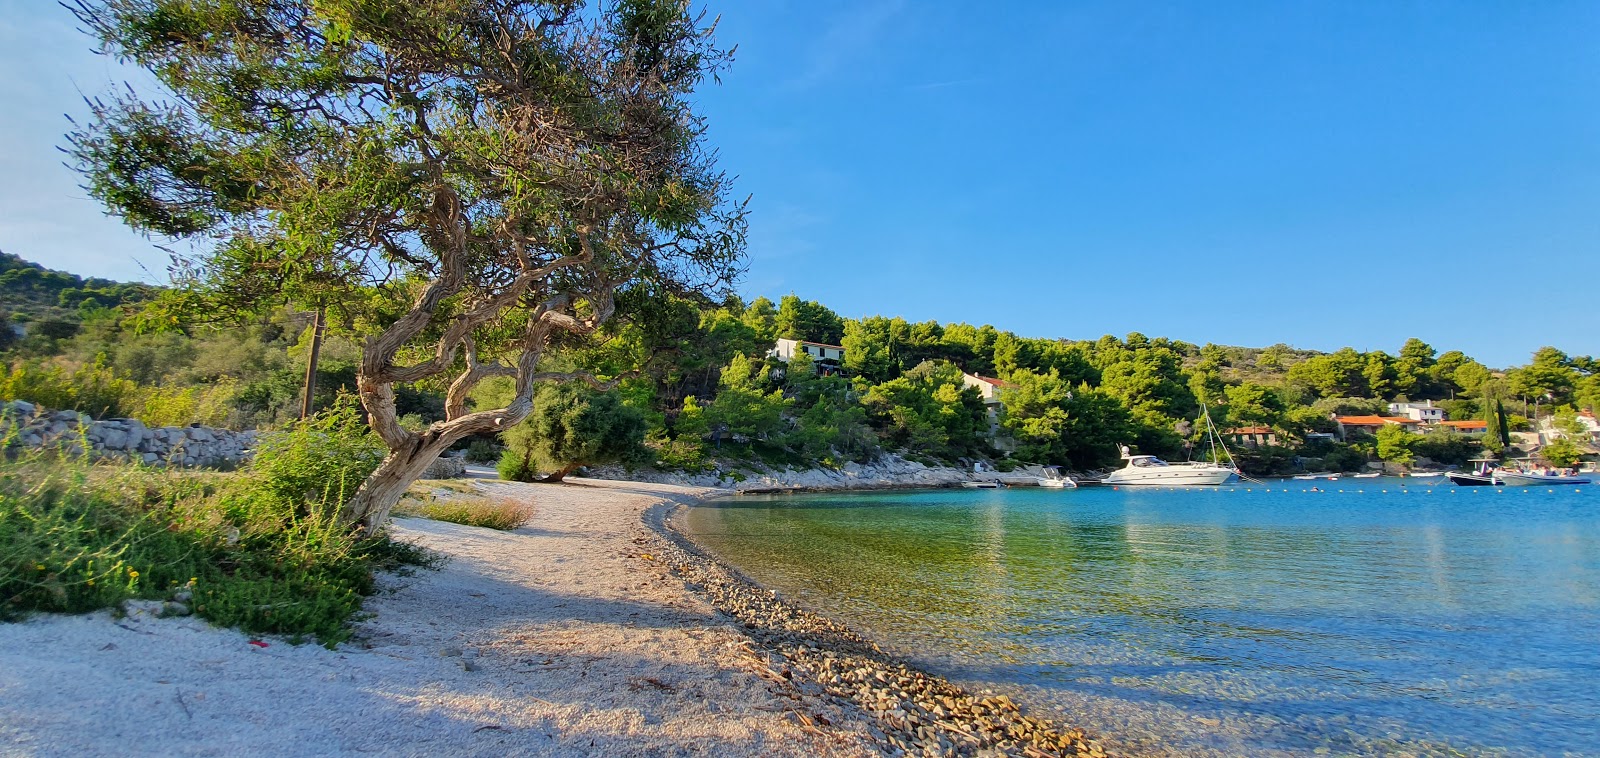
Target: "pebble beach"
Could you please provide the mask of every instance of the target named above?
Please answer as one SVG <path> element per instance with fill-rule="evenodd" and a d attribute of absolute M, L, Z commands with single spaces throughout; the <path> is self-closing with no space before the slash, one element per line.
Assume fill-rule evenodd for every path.
<path fill-rule="evenodd" d="M 0 627 L 0 755 L 696 755 L 1102 755 L 1083 732 L 1028 716 L 1002 695 L 967 692 L 882 653 L 873 643 L 833 621 L 797 608 L 718 563 L 670 528 L 668 515 L 683 503 L 724 493 L 697 487 L 571 479 L 564 485 L 476 482 L 486 495 L 532 503 L 534 519 L 511 533 L 419 519 L 397 519 L 394 532 L 448 558 L 442 568 L 385 578 L 353 640 L 334 650 L 220 629 L 193 618 L 158 618 L 136 605 L 124 613 L 40 617 Z"/>

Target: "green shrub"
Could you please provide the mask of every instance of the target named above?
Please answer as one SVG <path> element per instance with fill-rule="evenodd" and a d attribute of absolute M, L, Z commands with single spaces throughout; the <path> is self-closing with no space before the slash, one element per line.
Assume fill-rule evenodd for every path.
<path fill-rule="evenodd" d="M 266 434 L 258 441 L 251 469 L 255 475 L 246 495 L 253 500 L 249 507 L 277 518 L 319 517 L 330 516 L 382 462 L 387 450 L 365 424 L 354 401 L 346 398 L 329 409 L 303 421 L 292 422 L 282 431 Z"/>
<path fill-rule="evenodd" d="M 685 437 L 674 439 L 657 436 L 647 441 L 646 446 L 651 449 L 655 456 L 655 466 L 659 469 L 667 471 L 681 471 L 689 473 L 704 473 L 713 469 L 714 465 L 703 444 L 697 440 Z"/>
<path fill-rule="evenodd" d="M 104 356 L 97 356 L 92 362 L 69 369 L 60 363 L 42 364 L 22 363 L 10 368 L 0 367 L 0 401 L 22 400 L 54 410 L 75 410 L 99 417 L 116 417 L 128 415 L 139 389 L 136 383 L 123 377 L 105 363 Z"/>
<path fill-rule="evenodd" d="M 497 472 L 500 478 L 507 481 L 532 482 L 537 477 L 538 471 L 532 457 L 532 451 L 525 448 L 519 451 L 508 448 L 504 450 L 497 465 Z"/>
<path fill-rule="evenodd" d="M 434 559 L 420 549 L 391 541 L 384 535 L 363 536 L 337 523 L 337 507 L 376 463 L 371 443 L 347 409 L 338 409 L 268 439 L 251 467 L 237 474 L 187 473 L 89 462 L 37 452 L 0 460 L 0 619 L 14 620 L 32 612 L 81 612 L 113 606 L 127 598 L 166 598 L 181 587 L 193 593 L 193 612 L 211 622 L 252 632 L 285 634 L 295 641 L 312 636 L 329 647 L 349 637 L 349 621 L 360 609 L 361 597 L 373 591 L 373 570 L 428 563 Z"/>
<path fill-rule="evenodd" d="M 484 439 L 474 439 L 467 447 L 465 456 L 466 460 L 473 463 L 484 464 L 496 463 L 501 455 L 500 447 L 492 442 Z"/>
<path fill-rule="evenodd" d="M 173 387 L 139 387 L 132 396 L 129 415 L 150 426 L 184 426 L 196 423 L 219 428 L 237 428 L 240 415 L 234 406 L 239 384 L 235 379 L 224 377 L 203 386 L 183 388 Z"/>

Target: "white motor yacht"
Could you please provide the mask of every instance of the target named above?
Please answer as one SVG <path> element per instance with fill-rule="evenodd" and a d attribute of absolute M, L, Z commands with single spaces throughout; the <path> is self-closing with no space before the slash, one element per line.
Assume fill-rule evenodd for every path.
<path fill-rule="evenodd" d="M 1237 473 L 1233 467 L 1224 464 L 1211 462 L 1186 462 L 1170 463 L 1152 455 L 1129 455 L 1125 446 L 1123 456 L 1127 462 L 1125 467 L 1109 474 L 1102 480 L 1102 484 L 1116 486 L 1214 486 L 1226 483 L 1234 478 Z"/>

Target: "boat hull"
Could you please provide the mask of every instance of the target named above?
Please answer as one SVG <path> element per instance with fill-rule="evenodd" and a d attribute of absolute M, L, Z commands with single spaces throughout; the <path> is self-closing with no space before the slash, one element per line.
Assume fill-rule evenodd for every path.
<path fill-rule="evenodd" d="M 1538 486 L 1561 485 L 1585 485 L 1590 483 L 1590 479 L 1579 477 L 1497 472 L 1494 476 L 1496 483 L 1508 486 Z"/>
<path fill-rule="evenodd" d="M 1069 479 L 1060 479 L 1040 478 L 1037 485 L 1043 488 L 1055 488 L 1059 489 L 1076 488 L 1076 483 Z"/>
<path fill-rule="evenodd" d="M 1101 484 L 1115 486 L 1217 486 L 1232 480 L 1235 474 L 1231 469 L 1216 467 L 1187 467 L 1171 465 L 1157 468 L 1131 470 L 1125 469 L 1115 471 L 1103 478 Z"/>
<path fill-rule="evenodd" d="M 1459 486 L 1493 486 L 1494 483 L 1490 475 L 1463 473 L 1447 474 L 1447 478 L 1453 483 Z"/>

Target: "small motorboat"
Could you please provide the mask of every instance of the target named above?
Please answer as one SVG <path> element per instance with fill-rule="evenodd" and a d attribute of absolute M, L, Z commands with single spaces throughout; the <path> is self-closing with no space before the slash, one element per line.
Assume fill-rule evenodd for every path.
<path fill-rule="evenodd" d="M 1492 486 L 1496 483 L 1494 480 L 1493 469 L 1496 459 L 1490 458 L 1478 458 L 1471 461 L 1478 464 L 1471 472 L 1446 472 L 1445 476 L 1454 484 L 1461 486 Z"/>
<path fill-rule="evenodd" d="M 1060 473 L 1059 468 L 1052 466 L 1046 468 L 1044 476 L 1038 477 L 1037 482 L 1039 487 L 1061 489 L 1076 488 L 1078 485 L 1074 480 Z"/>
<path fill-rule="evenodd" d="M 997 481 L 968 481 L 961 483 L 961 487 L 975 489 L 996 489 L 1004 486 Z"/>
<path fill-rule="evenodd" d="M 1592 483 L 1590 479 L 1574 475 L 1550 472 L 1516 471 L 1501 470 L 1493 473 L 1495 484 L 1510 486 L 1584 485 Z"/>
<path fill-rule="evenodd" d="M 1362 473 L 1351 474 L 1350 477 L 1360 479 L 1377 478 L 1383 475 L 1381 472 L 1368 472 Z"/>
<path fill-rule="evenodd" d="M 1341 474 L 1325 472 L 1323 473 L 1317 473 L 1297 475 L 1292 478 L 1295 480 L 1309 481 L 1316 480 L 1336 481 L 1340 479 Z"/>

